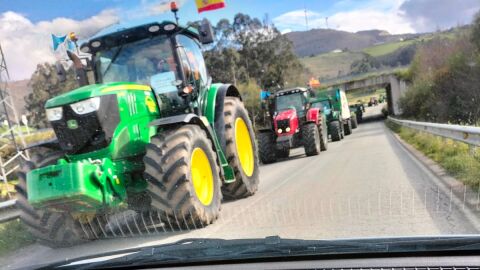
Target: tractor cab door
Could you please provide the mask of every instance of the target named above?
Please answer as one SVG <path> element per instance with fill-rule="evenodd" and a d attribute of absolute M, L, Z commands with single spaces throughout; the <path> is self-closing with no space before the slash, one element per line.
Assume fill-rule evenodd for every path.
<path fill-rule="evenodd" d="M 182 72 L 184 76 L 184 84 L 187 88 L 190 93 L 184 93 L 187 94 L 198 95 L 199 91 L 207 87 L 208 79 L 207 71 L 201 49 L 201 45 L 195 40 L 187 36 L 183 35 L 178 35 L 177 38 L 178 50 L 178 54 Z"/>

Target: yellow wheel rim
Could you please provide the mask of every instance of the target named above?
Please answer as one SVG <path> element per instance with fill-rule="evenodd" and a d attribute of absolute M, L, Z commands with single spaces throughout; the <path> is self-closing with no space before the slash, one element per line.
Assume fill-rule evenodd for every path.
<path fill-rule="evenodd" d="M 202 149 L 197 147 L 193 150 L 191 158 L 191 176 L 194 189 L 197 197 L 202 204 L 207 206 L 211 203 L 213 199 L 214 187 L 214 180 L 211 165 L 206 154 Z"/>
<path fill-rule="evenodd" d="M 248 128 L 246 124 L 242 118 L 237 118 L 235 122 L 235 136 L 236 148 L 241 165 L 242 168 L 245 174 L 249 177 L 253 174 L 254 166 L 254 156 L 251 138 Z"/>

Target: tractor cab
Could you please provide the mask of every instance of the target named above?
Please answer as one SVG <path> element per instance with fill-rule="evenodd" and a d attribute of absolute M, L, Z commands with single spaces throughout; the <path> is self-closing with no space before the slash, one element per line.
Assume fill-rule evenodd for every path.
<path fill-rule="evenodd" d="M 157 101 L 163 116 L 174 115 L 187 110 L 189 106 L 189 101 L 196 99 L 198 95 L 199 89 L 206 87 L 209 82 L 204 61 L 201 50 L 201 44 L 211 43 L 212 39 L 209 23 L 205 21 L 200 30 L 190 26 L 182 27 L 170 21 L 152 22 L 126 29 L 123 25 L 116 25 L 102 31 L 81 46 L 81 51 L 92 55 L 92 67 L 96 84 L 107 84 L 119 82 L 127 82 L 150 86 L 155 93 Z"/>

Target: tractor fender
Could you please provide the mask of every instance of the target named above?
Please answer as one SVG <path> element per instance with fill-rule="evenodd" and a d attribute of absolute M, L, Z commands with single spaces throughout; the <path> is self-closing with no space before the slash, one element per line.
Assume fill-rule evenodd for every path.
<path fill-rule="evenodd" d="M 211 127 L 206 118 L 203 119 L 197 115 L 192 113 L 188 114 L 184 114 L 168 117 L 157 119 L 149 123 L 149 126 L 155 126 L 161 128 L 169 127 L 178 125 L 193 124 L 199 125 L 203 129 L 206 131 L 207 135 L 214 145 L 214 140 Z"/>
<path fill-rule="evenodd" d="M 320 112 L 319 108 L 311 108 L 307 111 L 306 116 L 306 122 L 312 122 L 316 124 L 317 125 L 321 122 L 320 117 Z"/>
<path fill-rule="evenodd" d="M 242 100 L 239 90 L 235 86 L 231 84 L 213 84 L 209 89 L 204 108 L 204 114 L 207 118 L 209 123 L 213 126 L 223 152 L 227 151 L 226 150 L 225 128 L 224 115 L 224 105 L 225 97 L 237 97 Z"/>

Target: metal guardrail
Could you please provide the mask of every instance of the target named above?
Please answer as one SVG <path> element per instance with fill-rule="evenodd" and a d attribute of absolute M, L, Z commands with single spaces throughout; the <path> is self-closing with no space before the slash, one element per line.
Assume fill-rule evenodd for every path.
<path fill-rule="evenodd" d="M 0 205 L 0 223 L 1 223 L 18 218 L 20 216 L 20 212 L 16 207 L 16 200 L 8 200 L 10 201 L 1 202 Z"/>
<path fill-rule="evenodd" d="M 402 120 L 396 119 L 392 117 L 388 117 L 389 120 L 400 125 L 415 129 L 435 135 L 463 142 L 473 146 L 480 146 L 480 127 L 466 126 L 458 125 L 442 124 L 426 122 L 421 122 L 406 120 Z"/>

